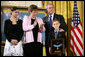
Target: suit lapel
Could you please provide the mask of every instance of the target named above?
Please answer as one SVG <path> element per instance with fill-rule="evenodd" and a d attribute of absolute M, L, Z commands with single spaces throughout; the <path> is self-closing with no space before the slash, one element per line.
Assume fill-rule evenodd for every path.
<path fill-rule="evenodd" d="M 46 22 L 48 22 L 48 20 L 49 16 L 46 17 Z"/>
<path fill-rule="evenodd" d="M 52 34 L 53 38 L 51 39 L 55 39 L 55 33 L 53 31 Z"/>
<path fill-rule="evenodd" d="M 58 15 L 54 13 L 53 21 L 55 18 L 58 18 Z"/>
<path fill-rule="evenodd" d="M 55 12 L 53 18 L 54 21 L 55 16 Z"/>

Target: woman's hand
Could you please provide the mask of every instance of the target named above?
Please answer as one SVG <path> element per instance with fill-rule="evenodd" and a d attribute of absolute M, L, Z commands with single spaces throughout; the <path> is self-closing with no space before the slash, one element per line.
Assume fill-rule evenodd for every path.
<path fill-rule="evenodd" d="M 41 33 L 44 25 L 44 24 L 40 24 L 39 30 Z"/>
<path fill-rule="evenodd" d="M 15 39 L 15 45 L 19 44 L 18 43 L 17 39 L 16 41 Z"/>
<path fill-rule="evenodd" d="M 42 29 L 44 25 L 45 24 L 40 24 L 40 29 Z"/>
<path fill-rule="evenodd" d="M 14 45 L 14 40 L 11 40 L 11 44 Z"/>
<path fill-rule="evenodd" d="M 18 44 L 18 41 L 16 40 L 11 40 L 11 44 L 16 45 Z"/>

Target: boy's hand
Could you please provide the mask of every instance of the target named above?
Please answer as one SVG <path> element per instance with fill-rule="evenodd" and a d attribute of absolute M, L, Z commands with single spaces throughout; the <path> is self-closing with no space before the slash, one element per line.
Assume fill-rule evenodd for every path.
<path fill-rule="evenodd" d="M 64 30 L 62 29 L 60 29 L 59 32 L 64 32 Z"/>
<path fill-rule="evenodd" d="M 51 55 L 51 47 L 49 47 L 49 52 Z"/>

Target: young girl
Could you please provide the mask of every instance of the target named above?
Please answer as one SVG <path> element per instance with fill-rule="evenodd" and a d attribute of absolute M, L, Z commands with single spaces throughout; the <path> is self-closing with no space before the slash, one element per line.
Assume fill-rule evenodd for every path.
<path fill-rule="evenodd" d="M 23 56 L 22 42 L 21 41 L 23 34 L 22 24 L 22 20 L 18 19 L 18 15 L 19 11 L 18 8 L 14 7 L 13 8 L 11 11 L 12 11 L 12 15 L 11 18 L 5 21 L 4 29 L 4 33 L 6 38 L 6 41 L 4 51 L 4 56 Z"/>

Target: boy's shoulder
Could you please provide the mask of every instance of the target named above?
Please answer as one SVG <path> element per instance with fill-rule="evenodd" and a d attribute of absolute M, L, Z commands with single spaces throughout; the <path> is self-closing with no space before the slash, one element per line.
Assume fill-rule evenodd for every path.
<path fill-rule="evenodd" d="M 58 32 L 61 33 L 66 33 L 64 32 Z"/>
<path fill-rule="evenodd" d="M 65 35 L 65 32 L 59 32 L 60 35 Z"/>

